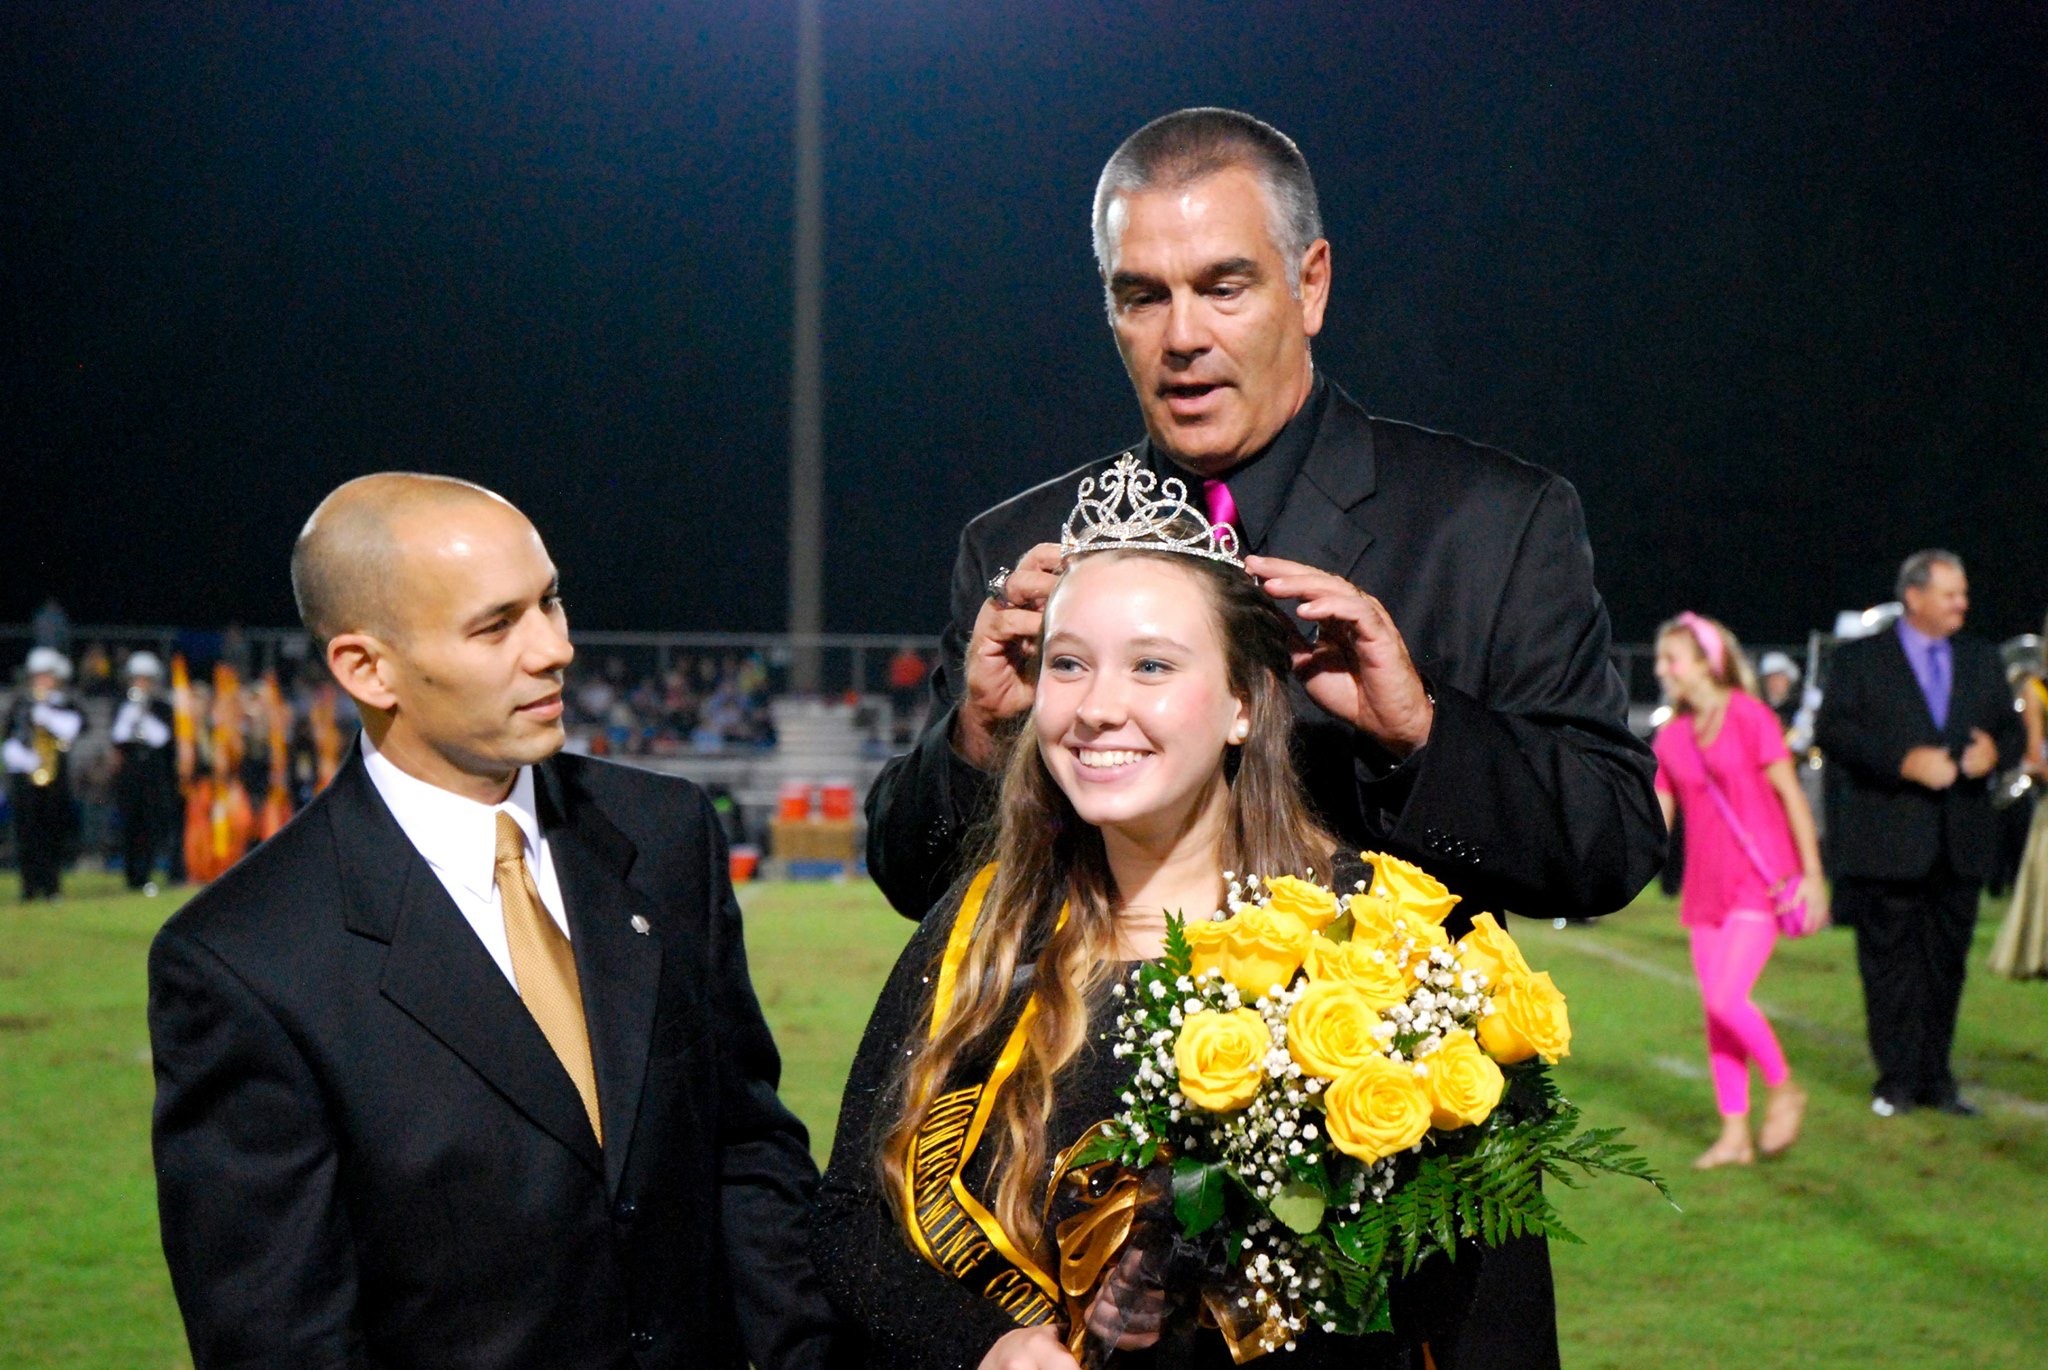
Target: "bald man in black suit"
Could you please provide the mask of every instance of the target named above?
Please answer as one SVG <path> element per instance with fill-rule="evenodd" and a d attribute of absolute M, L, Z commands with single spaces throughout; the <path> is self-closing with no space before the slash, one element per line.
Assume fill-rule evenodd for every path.
<path fill-rule="evenodd" d="M 562 754 L 561 675 L 572 656 L 554 567 L 531 524 L 495 494 L 445 478 L 387 474 L 349 483 L 321 505 L 293 556 L 301 614 L 364 717 L 364 736 L 331 785 L 290 824 L 169 920 L 150 953 L 150 1020 L 158 1089 L 154 1138 L 164 1248 L 198 1368 L 599 1367 L 820 1367 L 830 1320 L 807 1259 L 805 1229 L 816 1176 L 803 1127 L 777 1100 L 778 1057 L 751 987 L 719 827 L 705 796 L 688 782 Z"/>

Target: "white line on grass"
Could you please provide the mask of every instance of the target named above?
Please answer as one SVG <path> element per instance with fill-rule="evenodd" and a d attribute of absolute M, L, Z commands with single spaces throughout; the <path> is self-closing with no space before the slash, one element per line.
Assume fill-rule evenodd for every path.
<path fill-rule="evenodd" d="M 1707 1077 L 1707 1071 L 1695 1061 L 1670 1055 L 1659 1055 L 1652 1058 L 1653 1065 L 1669 1074 L 1691 1080 L 1699 1080 Z"/>

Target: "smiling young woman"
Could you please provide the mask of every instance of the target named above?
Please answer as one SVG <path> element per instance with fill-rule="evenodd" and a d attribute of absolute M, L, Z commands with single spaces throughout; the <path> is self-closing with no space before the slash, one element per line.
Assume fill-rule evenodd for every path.
<path fill-rule="evenodd" d="M 1336 843 L 1307 812 L 1290 758 L 1290 622 L 1239 564 L 1181 552 L 1121 549 L 1072 555 L 1046 608 L 1033 710 L 1012 746 L 980 874 L 920 926 L 877 1006 L 850 1077 L 816 1231 L 821 1270 L 854 1340 L 853 1364 L 1074 1367 L 1058 1333 L 1057 1255 L 1044 1213 L 1053 1156 L 1117 1107 L 1135 1063 L 1089 1046 L 1113 1017 L 1111 990 L 1131 961 L 1160 955 L 1168 912 L 1202 918 L 1223 902 L 1226 872 L 1313 872 L 1327 882 Z M 1115 1310 L 1125 1350 L 1158 1342 L 1154 1365 L 1229 1364 L 1226 1344 L 1212 1329 L 1160 1328 L 1155 1304 Z M 1396 1348 L 1310 1337 L 1289 1364 L 1370 1366 Z"/>

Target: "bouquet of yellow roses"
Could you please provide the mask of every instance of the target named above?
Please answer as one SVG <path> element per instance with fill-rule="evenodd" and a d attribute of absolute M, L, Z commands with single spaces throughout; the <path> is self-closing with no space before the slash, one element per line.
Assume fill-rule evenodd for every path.
<path fill-rule="evenodd" d="M 1202 1301 L 1240 1360 L 1292 1345 L 1307 1326 L 1356 1335 L 1389 1328 L 1389 1285 L 1437 1252 L 1451 1260 L 1461 1240 L 1493 1245 L 1529 1232 L 1575 1241 L 1541 1191 L 1540 1177 L 1611 1172 L 1664 1185 L 1615 1128 L 1580 1131 L 1578 1112 L 1550 1083 L 1547 1068 L 1568 1054 L 1571 1033 L 1564 997 L 1489 913 L 1454 943 L 1442 923 L 1457 899 L 1425 871 L 1391 856 L 1364 853 L 1371 874 L 1343 896 L 1301 877 L 1230 876 L 1229 910 L 1195 923 L 1170 918 L 1166 954 L 1114 988 L 1122 1003 L 1112 1051 L 1137 1063 L 1123 1112 L 1098 1128 L 1063 1160 L 1069 1169 L 1111 1161 L 1130 1171 L 1170 1166 L 1173 1215 L 1183 1241 L 1208 1245 Z"/>

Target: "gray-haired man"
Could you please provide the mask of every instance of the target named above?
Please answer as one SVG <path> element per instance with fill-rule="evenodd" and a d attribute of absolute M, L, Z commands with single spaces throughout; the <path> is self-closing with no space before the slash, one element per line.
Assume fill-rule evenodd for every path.
<path fill-rule="evenodd" d="M 1834 654 L 1815 736 L 1838 780 L 1832 787 L 1828 830 L 1837 917 L 1855 928 L 1869 1044 L 1878 1072 L 1871 1108 L 1881 1118 L 1922 1106 L 1966 1116 L 1977 1110 L 1959 1094 L 1949 1060 L 1980 896 L 1995 851 L 1995 828 L 1988 782 L 2001 757 L 2018 754 L 2021 728 L 1995 647 L 1960 634 L 1969 607 L 1967 575 L 1957 555 L 1934 548 L 1906 558 L 1897 581 L 1905 612 L 1893 628 L 1841 646 Z"/>
<path fill-rule="evenodd" d="M 1351 846 L 1389 851 L 1425 865 L 1465 899 L 1453 922 L 1485 910 L 1577 917 L 1621 908 L 1654 876 L 1664 849 L 1648 751 L 1626 729 L 1626 694 L 1606 655 L 1610 636 L 1576 494 L 1565 480 L 1486 446 L 1368 415 L 1312 364 L 1334 276 L 1312 176 L 1295 143 L 1268 125 L 1236 111 L 1194 108 L 1166 116 L 1135 132 L 1108 161 L 1096 193 L 1092 225 L 1111 329 L 1147 431 L 1134 450 L 1155 474 L 1182 479 L 1214 518 L 1231 522 L 1268 592 L 1288 602 L 1341 585 L 1365 597 L 1371 610 L 1359 631 L 1301 645 L 1295 743 L 1306 789 L 1325 822 Z M 1030 657 L 1059 560 L 1055 540 L 1079 478 L 1107 468 L 1106 457 L 1000 503 L 972 520 L 962 535 L 931 724 L 909 753 L 891 763 L 868 798 L 870 870 L 899 910 L 916 918 L 938 902 L 972 856 L 963 838 L 992 803 L 997 738 L 1032 702 Z M 1429 1340 L 1439 1367 L 1556 1365 L 1557 1349 L 1547 1253 L 1540 1243 L 1517 1243 L 1484 1261 L 1475 1302 L 1436 1297 L 1409 1341 Z"/>

